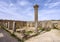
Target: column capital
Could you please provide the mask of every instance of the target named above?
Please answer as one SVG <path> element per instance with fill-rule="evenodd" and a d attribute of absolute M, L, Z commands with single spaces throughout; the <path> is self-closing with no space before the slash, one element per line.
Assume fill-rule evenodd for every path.
<path fill-rule="evenodd" d="M 34 8 L 38 8 L 40 6 L 36 4 L 35 3 Z"/>

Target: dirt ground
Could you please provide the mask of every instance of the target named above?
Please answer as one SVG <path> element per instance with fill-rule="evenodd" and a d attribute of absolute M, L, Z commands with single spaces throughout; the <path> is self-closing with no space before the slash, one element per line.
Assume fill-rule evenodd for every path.
<path fill-rule="evenodd" d="M 35 37 L 29 38 L 31 39 L 24 41 L 27 42 L 60 42 L 60 30 L 54 29 L 51 30 L 51 31 L 41 34 Z"/>

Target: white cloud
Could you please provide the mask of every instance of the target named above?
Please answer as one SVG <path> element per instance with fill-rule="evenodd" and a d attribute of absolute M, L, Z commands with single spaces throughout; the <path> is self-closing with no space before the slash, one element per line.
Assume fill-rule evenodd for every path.
<path fill-rule="evenodd" d="M 1 18 L 12 19 L 21 19 L 21 21 L 24 17 L 24 16 L 19 14 L 14 11 L 15 10 L 17 9 L 13 7 L 10 8 L 9 5 L 4 2 L 1 2 L 0 7 L 0 16 Z M 10 5 L 11 5 L 11 4 L 10 3 Z M 13 6 L 13 5 L 12 4 L 12 6 Z M 1 12 L 2 12 L 2 13 L 1 14 Z M 2 14 L 3 14 L 3 15 L 2 16 Z"/>
<path fill-rule="evenodd" d="M 60 5 L 60 2 L 55 2 L 57 3 L 51 3 L 49 6 L 49 8 L 52 8 L 57 6 Z"/>
<path fill-rule="evenodd" d="M 18 2 L 14 4 L 15 3 L 10 3 L 8 4 L 4 2 L 0 2 L 0 18 L 9 19 L 19 20 L 30 21 L 34 20 L 34 11 L 33 7 L 30 2 L 22 0 L 23 1 L 18 1 Z M 44 10 L 39 10 L 39 20 L 46 20 L 44 19 L 48 20 L 47 19 L 57 18 L 58 17 L 59 19 L 60 14 L 59 16 L 60 12 L 60 10 L 56 9 L 58 10 L 52 9 L 48 10 L 46 9 L 42 9 Z M 50 8 L 52 8 L 56 6 L 60 5 L 60 2 L 55 2 L 57 3 L 47 3 L 44 5 Z M 52 0 L 47 1 L 50 2 Z M 21 6 L 22 6 L 22 7 L 21 8 Z M 24 8 L 23 9 L 23 7 L 24 7 Z"/>
<path fill-rule="evenodd" d="M 53 0 L 48 0 L 47 3 L 51 2 Z"/>
<path fill-rule="evenodd" d="M 45 6 L 49 6 L 47 7 L 52 8 L 60 5 L 60 2 L 57 2 L 53 3 L 46 3 Z"/>
<path fill-rule="evenodd" d="M 9 7 L 11 7 L 15 4 L 12 3 L 10 3 Z"/>
<path fill-rule="evenodd" d="M 39 20 L 47 20 L 56 19 L 60 19 L 60 10 L 56 9 L 46 10 L 42 9 L 44 10 L 40 10 L 39 13 Z"/>
<path fill-rule="evenodd" d="M 29 8 L 24 9 L 18 6 L 18 7 L 16 6 L 17 4 L 16 5 L 12 3 L 9 4 L 6 4 L 5 2 L 1 2 L 1 4 L 0 4 L 0 18 L 2 18 L 2 19 L 14 19 L 14 20 L 23 20 L 26 21 L 27 20 L 27 22 L 30 16 L 31 16 L 30 20 L 32 20 L 32 11 L 31 10 L 33 9 L 31 7 L 28 7 Z M 17 11 L 17 10 L 19 10 Z M 21 9 L 20 8 L 21 8 Z M 19 12 L 18 12 L 19 11 Z M 1 13 L 2 12 L 2 13 Z"/>
<path fill-rule="evenodd" d="M 27 1 L 18 1 L 18 4 L 21 6 L 25 6 L 31 4 Z"/>

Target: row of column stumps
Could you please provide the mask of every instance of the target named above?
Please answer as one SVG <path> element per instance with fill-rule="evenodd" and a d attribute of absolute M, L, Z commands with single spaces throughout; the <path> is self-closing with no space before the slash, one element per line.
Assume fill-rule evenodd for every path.
<path fill-rule="evenodd" d="M 12 27 L 13 32 L 12 32 L 13 34 L 16 30 L 16 26 L 15 28 L 16 24 L 15 26 L 15 21 L 13 21 L 13 27 L 12 25 L 13 29 Z M 9 21 L 7 26 L 8 30 L 10 30 L 10 23 Z"/>
<path fill-rule="evenodd" d="M 38 7 L 40 7 L 36 4 L 35 6 L 34 4 L 34 10 L 35 22 L 35 30 L 36 28 L 35 32 L 38 33 Z M 16 31 L 15 22 L 14 20 L 13 23 L 13 33 Z M 10 28 L 10 22 L 8 22 L 8 26 L 7 26 L 9 30 Z"/>

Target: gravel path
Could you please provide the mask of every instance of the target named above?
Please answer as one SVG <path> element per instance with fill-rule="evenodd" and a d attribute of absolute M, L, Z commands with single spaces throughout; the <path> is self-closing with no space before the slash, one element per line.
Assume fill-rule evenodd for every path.
<path fill-rule="evenodd" d="M 0 29 L 0 42 L 18 42 L 18 40 L 11 36 L 9 33 L 2 29 Z"/>

